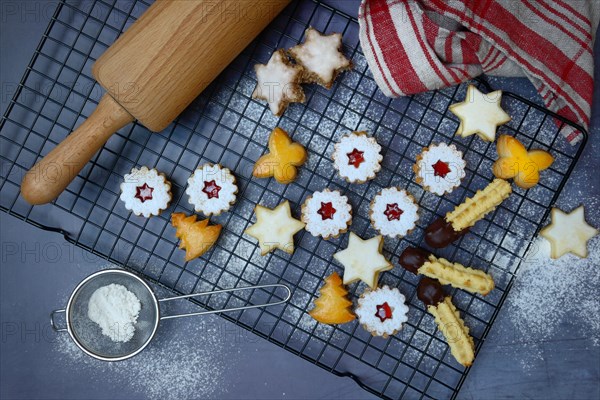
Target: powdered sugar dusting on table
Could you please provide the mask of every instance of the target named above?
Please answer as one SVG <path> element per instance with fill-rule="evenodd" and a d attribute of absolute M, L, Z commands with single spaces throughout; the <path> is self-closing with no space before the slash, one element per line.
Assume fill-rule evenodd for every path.
<path fill-rule="evenodd" d="M 58 335 L 55 347 L 60 364 L 65 368 L 90 369 L 98 379 L 112 379 L 112 383 L 120 379 L 143 397 L 154 399 L 179 398 L 214 398 L 217 387 L 220 393 L 225 390 L 224 376 L 227 363 L 232 362 L 224 356 L 226 343 L 219 324 L 206 318 L 200 318 L 192 324 L 186 324 L 186 330 L 176 326 L 161 326 L 154 341 L 142 353 L 128 360 L 112 363 L 95 360 L 81 351 L 73 342 L 68 335 Z M 192 349 L 189 344 L 190 336 L 203 343 Z M 177 323 L 169 320 L 169 324 Z"/>
<path fill-rule="evenodd" d="M 504 312 L 509 315 L 518 333 L 526 337 L 531 336 L 543 341 L 552 339 L 561 328 L 561 321 L 583 321 L 578 330 L 582 338 L 592 338 L 593 346 L 600 346 L 600 301 L 597 295 L 600 282 L 600 236 L 588 242 L 589 256 L 586 260 L 572 255 L 567 255 L 555 260 L 550 259 L 550 245 L 545 239 L 539 238 L 533 243 L 520 268 L 517 279 L 507 300 L 507 304 Z"/>

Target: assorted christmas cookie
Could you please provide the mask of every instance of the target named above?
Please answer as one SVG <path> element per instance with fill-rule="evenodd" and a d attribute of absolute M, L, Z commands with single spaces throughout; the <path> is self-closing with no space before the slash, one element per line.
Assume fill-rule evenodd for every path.
<path fill-rule="evenodd" d="M 432 145 L 424 149 L 422 153 L 417 158 L 413 168 L 416 175 L 416 181 L 426 190 L 439 195 L 452 192 L 452 190 L 460 185 L 461 181 L 465 176 L 465 170 L 466 162 L 464 161 L 462 152 L 456 149 L 454 145 L 448 145 L 444 143 L 436 145 Z"/>
<path fill-rule="evenodd" d="M 450 105 L 449 110 L 460 119 L 460 124 L 456 134 L 466 138 L 476 133 L 482 139 L 486 141 L 493 142 L 495 139 L 497 127 L 510 121 L 511 117 L 501 108 L 501 104 L 502 91 L 499 90 L 485 94 L 481 92 L 473 85 L 469 85 L 467 89 L 466 97 L 463 102 Z"/>
<path fill-rule="evenodd" d="M 361 296 L 358 301 L 358 305 L 355 311 L 361 325 L 374 336 L 381 336 L 385 338 L 398 332 L 402 326 L 408 319 L 407 315 L 409 310 L 405 303 L 406 299 L 397 288 L 389 288 L 387 285 L 373 290 L 366 290 Z"/>
<path fill-rule="evenodd" d="M 351 62 L 346 58 L 342 52 L 342 35 L 339 33 L 333 33 L 326 36 L 310 26 L 305 33 L 305 42 L 290 49 L 289 52 L 296 62 L 304 68 L 303 81 L 310 83 L 317 83 L 329 89 L 330 89 L 339 73 L 352 68 Z"/>
<path fill-rule="evenodd" d="M 254 167 L 253 172 L 253 177 L 262 178 L 275 177 L 278 183 L 285 184 L 293 182 L 296 178 L 298 173 L 297 168 L 305 163 L 307 157 L 307 153 L 305 149 L 301 144 L 292 141 L 287 132 L 277 126 L 271 133 L 268 144 L 269 152 L 259 158 Z"/>
<path fill-rule="evenodd" d="M 352 220 L 352 210 L 347 197 L 342 195 L 339 191 L 326 189 L 320 192 L 315 192 L 306 199 L 302 207 L 302 220 L 306 225 L 306 230 L 314 236 L 321 236 L 325 239 L 338 236 L 346 231 Z"/>
<path fill-rule="evenodd" d="M 394 187 L 384 189 L 374 197 L 371 203 L 369 215 L 374 228 L 381 234 L 392 237 L 405 236 L 414 228 L 419 217 L 418 212 L 418 208 L 413 197 L 407 191 Z"/>
<path fill-rule="evenodd" d="M 189 203 L 193 205 L 196 212 L 202 212 L 205 216 L 218 215 L 223 211 L 227 211 L 236 200 L 237 187 L 235 178 L 228 168 L 224 168 L 219 165 L 206 164 L 195 170 L 188 180 L 188 186 L 185 193 L 189 196 Z"/>
<path fill-rule="evenodd" d="M 551 258 L 556 259 L 567 253 L 571 253 L 585 259 L 588 255 L 587 242 L 600 232 L 586 223 L 583 204 L 570 213 L 566 213 L 557 208 L 552 208 L 551 217 L 552 223 L 541 230 L 540 235 L 549 241 L 551 248 Z"/>
<path fill-rule="evenodd" d="M 124 181 L 120 186 L 121 192 L 120 199 L 125 203 L 125 208 L 131 211 L 136 215 L 141 215 L 147 218 L 154 215 L 158 215 L 169 206 L 172 197 L 170 192 L 171 186 L 170 182 L 166 179 L 164 174 L 160 173 L 155 169 L 150 169 L 144 166 L 138 169 L 133 168 L 130 173 L 124 176 Z"/>
<path fill-rule="evenodd" d="M 314 308 L 309 313 L 310 316 L 319 322 L 326 324 L 341 324 L 350 322 L 356 318 L 351 309 L 352 303 L 347 296 L 348 292 L 344 286 L 337 272 L 334 272 L 325 279 L 325 283 L 319 291 L 321 295 L 314 301 Z"/>
<path fill-rule="evenodd" d="M 299 231 L 305 227 L 304 223 L 292 217 L 289 202 L 285 201 L 272 210 L 259 205 L 255 206 L 256 221 L 253 225 L 246 229 L 245 233 L 257 239 L 261 250 L 261 255 L 265 255 L 270 252 L 279 249 L 288 253 L 292 254 L 294 250 L 293 236 Z"/>
<path fill-rule="evenodd" d="M 376 287 L 380 272 L 391 270 L 393 266 L 381 253 L 383 246 L 383 236 L 377 236 L 367 240 L 364 240 L 352 232 L 350 232 L 348 244 L 347 248 L 334 254 L 334 259 L 340 263 L 344 268 L 343 280 L 344 284 L 349 284 L 358 280 L 362 281 L 372 288 Z"/>
<path fill-rule="evenodd" d="M 255 65 L 255 70 L 257 78 L 257 85 L 251 97 L 264 100 L 269 104 L 270 109 L 274 115 L 278 116 L 282 115 L 290 102 L 305 102 L 305 95 L 300 83 L 302 81 L 303 73 L 302 67 L 292 64 L 284 51 L 280 49 L 274 52 L 267 64 L 259 64 Z"/>
<path fill-rule="evenodd" d="M 425 240 L 428 245 L 435 248 L 442 248 L 447 246 L 468 232 L 469 228 L 502 203 L 512 192 L 511 185 L 506 181 L 502 179 L 494 179 L 486 188 L 477 191 L 473 197 L 467 198 L 464 202 L 457 206 L 443 218 L 439 218 L 429 225 L 425 232 Z"/>
<path fill-rule="evenodd" d="M 436 279 L 442 284 L 451 286 L 471 292 L 486 295 L 494 288 L 494 282 L 493 277 L 483 271 L 464 266 L 459 263 L 452 263 L 443 258 L 439 258 L 421 249 L 413 247 L 409 247 L 404 250 L 399 259 L 399 264 L 408 271 Z"/>
<path fill-rule="evenodd" d="M 496 146 L 499 158 L 493 165 L 493 173 L 497 178 L 508 179 L 513 178 L 516 185 L 524 189 L 528 189 L 534 186 L 539 182 L 540 176 L 539 172 L 545 170 L 553 163 L 554 159 L 552 155 L 543 150 L 534 150 L 528 151 L 522 143 L 514 137 L 503 135 L 498 139 Z"/>
<path fill-rule="evenodd" d="M 209 219 L 198 221 L 196 215 L 187 216 L 182 213 L 173 213 L 171 217 L 172 224 L 176 229 L 176 237 L 180 239 L 180 249 L 185 249 L 186 253 L 185 261 L 189 261 L 198 257 L 206 253 L 212 247 L 219 237 L 222 227 L 221 225 L 209 225 Z"/>
<path fill-rule="evenodd" d="M 363 183 L 374 178 L 376 174 L 381 168 L 380 163 L 382 159 L 381 151 L 381 147 L 374 138 L 370 136 L 365 132 L 353 132 L 341 138 L 340 142 L 336 144 L 332 155 L 334 166 L 342 177 L 351 183 Z"/>
<path fill-rule="evenodd" d="M 434 318 L 439 330 L 441 331 L 445 338 L 455 359 L 462 365 L 466 367 L 470 366 L 474 360 L 475 354 L 474 342 L 469 333 L 469 329 L 465 324 L 455 306 L 453 305 L 451 297 L 445 295 L 441 285 L 437 280 L 426 277 L 423 277 L 417 287 L 417 296 L 425 305 L 428 311 Z"/>

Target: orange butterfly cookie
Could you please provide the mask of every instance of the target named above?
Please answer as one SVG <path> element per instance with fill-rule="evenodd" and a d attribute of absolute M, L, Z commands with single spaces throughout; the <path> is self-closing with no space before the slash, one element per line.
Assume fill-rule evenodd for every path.
<path fill-rule="evenodd" d="M 214 244 L 217 240 L 220 234 L 222 225 L 208 225 L 209 221 L 208 219 L 196 221 L 196 215 L 187 216 L 183 213 L 172 213 L 172 224 L 176 229 L 176 236 L 181 240 L 180 249 L 185 249 L 186 253 L 186 261 L 189 261 L 202 255 L 208 251 Z"/>
<path fill-rule="evenodd" d="M 291 183 L 296 177 L 298 172 L 297 167 L 301 166 L 307 160 L 307 153 L 304 147 L 300 144 L 292 141 L 287 132 L 277 126 L 270 135 L 268 146 L 269 152 L 261 157 L 255 164 L 253 172 L 253 177 L 262 178 L 274 177 L 279 183 L 284 184 Z"/>
<path fill-rule="evenodd" d="M 541 150 L 534 150 L 528 151 L 520 141 L 513 137 L 505 135 L 502 135 L 497 142 L 497 151 L 500 158 L 493 164 L 493 172 L 496 177 L 504 179 L 514 178 L 514 183 L 518 186 L 524 189 L 528 189 L 536 185 L 539 181 L 539 172 L 546 169 L 553 163 L 554 159 L 548 152 Z"/>

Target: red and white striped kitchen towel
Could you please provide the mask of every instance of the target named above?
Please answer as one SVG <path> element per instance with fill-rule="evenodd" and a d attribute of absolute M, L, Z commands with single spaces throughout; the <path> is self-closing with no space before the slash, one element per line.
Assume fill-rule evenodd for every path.
<path fill-rule="evenodd" d="M 385 95 L 392 97 L 402 96 L 459 84 L 483 73 L 500 76 L 526 76 L 532 81 L 548 108 L 587 127 L 590 119 L 593 87 L 593 42 L 600 15 L 598 0 L 363 0 L 359 13 L 361 45 L 376 82 Z M 566 140 L 575 144 L 580 138 L 579 131 L 569 130 Z"/>

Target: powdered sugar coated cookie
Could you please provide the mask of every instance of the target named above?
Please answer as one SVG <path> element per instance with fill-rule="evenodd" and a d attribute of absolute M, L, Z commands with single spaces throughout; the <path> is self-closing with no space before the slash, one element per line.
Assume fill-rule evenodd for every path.
<path fill-rule="evenodd" d="M 144 166 L 139 169 L 133 168 L 130 173 L 124 176 L 124 182 L 120 184 L 121 193 L 120 198 L 125 204 L 125 208 L 132 211 L 136 215 L 142 215 L 147 218 L 153 215 L 159 215 L 161 211 L 167 208 L 171 200 L 171 186 L 170 182 L 166 180 L 164 174 L 160 173 L 155 169 L 150 169 Z"/>
<path fill-rule="evenodd" d="M 444 143 L 436 145 L 432 145 L 424 149 L 422 153 L 418 156 L 413 169 L 416 175 L 416 181 L 423 186 L 424 189 L 439 195 L 452 192 L 452 190 L 460 185 L 461 181 L 465 176 L 465 171 L 466 163 L 463 158 L 463 154 L 453 145 L 448 145 Z"/>
<path fill-rule="evenodd" d="M 325 239 L 332 237 L 336 237 L 347 231 L 352 219 L 351 206 L 348 202 L 348 198 L 336 190 L 332 191 L 326 189 L 320 192 L 314 192 L 313 195 L 307 198 L 302 207 L 302 220 L 306 225 L 305 229 L 314 236 L 321 236 Z"/>
<path fill-rule="evenodd" d="M 196 212 L 202 212 L 205 216 L 218 215 L 223 211 L 227 211 L 236 200 L 236 195 L 238 190 L 234 176 L 228 168 L 224 168 L 217 164 L 205 164 L 195 170 L 188 180 L 188 186 L 185 193 L 189 196 L 189 203 L 193 205 Z"/>
<path fill-rule="evenodd" d="M 305 82 L 317 83 L 329 89 L 331 88 L 337 75 L 343 71 L 351 69 L 352 65 L 342 52 L 342 35 L 339 33 L 333 33 L 328 35 L 324 35 L 310 26 L 305 33 L 305 42 L 290 49 L 289 52 L 296 62 L 304 68 L 304 72 L 303 76 Z"/>
<path fill-rule="evenodd" d="M 338 171 L 341 176 L 351 183 L 362 183 L 374 178 L 376 174 L 381 168 L 380 163 L 382 159 L 381 151 L 381 147 L 374 138 L 370 136 L 365 132 L 353 132 L 341 138 L 339 142 L 335 146 L 332 157 L 334 162 L 334 166 Z"/>
<path fill-rule="evenodd" d="M 407 315 L 409 310 L 405 303 L 406 300 L 403 294 L 396 288 L 391 288 L 386 285 L 381 288 L 365 291 L 358 300 L 358 305 L 355 311 L 361 325 L 374 336 L 381 336 L 386 337 L 394 334 L 399 331 L 408 319 Z"/>
<path fill-rule="evenodd" d="M 371 203 L 370 216 L 373 227 L 383 235 L 392 237 L 405 236 L 414 228 L 419 217 L 418 212 L 418 207 L 413 197 L 405 191 L 395 187 L 383 189 L 380 193 L 375 196 Z"/>
<path fill-rule="evenodd" d="M 267 64 L 258 64 L 254 66 L 257 78 L 257 85 L 251 97 L 267 101 L 272 112 L 275 116 L 280 116 L 291 102 L 305 102 L 305 95 L 300 83 L 302 79 L 302 67 L 290 63 L 285 52 L 280 49 L 274 52 Z"/>

